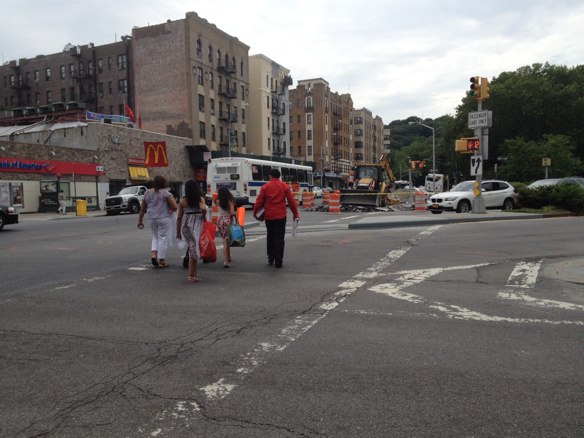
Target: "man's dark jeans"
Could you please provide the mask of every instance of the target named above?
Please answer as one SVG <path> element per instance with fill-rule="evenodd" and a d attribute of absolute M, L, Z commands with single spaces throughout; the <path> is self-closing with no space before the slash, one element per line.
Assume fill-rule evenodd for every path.
<path fill-rule="evenodd" d="M 267 254 L 269 262 L 275 262 L 276 266 L 281 266 L 283 259 L 285 242 L 284 242 L 286 222 L 286 218 L 282 219 L 270 220 L 265 220 L 267 232 Z"/>

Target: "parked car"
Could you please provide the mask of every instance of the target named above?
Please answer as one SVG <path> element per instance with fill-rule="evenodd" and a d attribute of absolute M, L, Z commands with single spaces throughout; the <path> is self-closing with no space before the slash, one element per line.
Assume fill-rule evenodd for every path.
<path fill-rule="evenodd" d="M 105 199 L 105 210 L 107 215 L 115 215 L 125 211 L 136 215 L 140 210 L 140 205 L 145 193 L 147 189 L 146 186 L 138 185 L 131 186 L 125 187 L 115 196 L 110 196 Z"/>
<path fill-rule="evenodd" d="M 5 225 L 10 224 L 14 224 L 18 223 L 19 219 L 19 215 L 17 211 L 13 207 L 5 205 L 0 205 L 0 230 L 2 230 Z"/>
<path fill-rule="evenodd" d="M 322 190 L 320 187 L 316 186 L 314 186 L 312 190 L 312 191 L 314 194 L 314 198 L 322 198 Z"/>
<path fill-rule="evenodd" d="M 427 203 L 427 209 L 435 214 L 439 214 L 445 211 L 455 211 L 459 213 L 471 212 L 473 201 L 475 197 L 473 192 L 475 181 L 465 181 L 454 186 L 450 191 L 436 194 L 429 197 Z M 514 193 L 514 188 L 507 181 L 491 180 L 484 180 L 481 184 L 482 195 L 485 201 L 485 208 L 500 208 L 504 210 L 509 210 L 515 208 Z"/>
<path fill-rule="evenodd" d="M 580 177 L 566 177 L 562 178 L 550 178 L 538 180 L 533 182 L 526 187 L 532 189 L 545 186 L 550 186 L 562 184 L 577 184 L 584 188 L 584 178 Z"/>

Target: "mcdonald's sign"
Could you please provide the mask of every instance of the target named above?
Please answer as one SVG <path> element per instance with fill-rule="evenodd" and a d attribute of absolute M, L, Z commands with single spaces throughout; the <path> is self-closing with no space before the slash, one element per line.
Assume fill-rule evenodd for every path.
<path fill-rule="evenodd" d="M 160 142 L 144 142 L 144 163 L 145 167 L 168 167 L 168 161 L 166 147 L 166 142 L 162 141 Z"/>

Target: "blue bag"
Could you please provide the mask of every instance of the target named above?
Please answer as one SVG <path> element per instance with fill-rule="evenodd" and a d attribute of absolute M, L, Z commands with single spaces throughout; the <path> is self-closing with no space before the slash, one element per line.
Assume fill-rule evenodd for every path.
<path fill-rule="evenodd" d="M 245 241 L 245 233 L 243 227 L 237 223 L 233 223 L 228 226 L 228 243 L 230 247 L 244 247 L 246 242 Z"/>

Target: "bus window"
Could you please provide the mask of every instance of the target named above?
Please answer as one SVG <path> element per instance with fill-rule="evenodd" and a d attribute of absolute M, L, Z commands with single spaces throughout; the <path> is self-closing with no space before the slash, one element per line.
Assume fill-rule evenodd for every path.
<path fill-rule="evenodd" d="M 272 168 L 271 166 L 263 165 L 262 167 L 263 181 L 269 181 L 270 176 L 270 172 Z"/>
<path fill-rule="evenodd" d="M 307 182 L 307 171 L 303 170 L 298 170 L 297 172 L 298 178 L 298 182 Z"/>
<path fill-rule="evenodd" d="M 262 166 L 253 164 L 251 167 L 252 167 L 252 180 L 255 181 L 262 181 L 262 171 L 261 173 Z"/>
<path fill-rule="evenodd" d="M 298 180 L 297 169 L 290 169 L 290 182 L 298 182 Z"/>
<path fill-rule="evenodd" d="M 291 169 L 284 167 L 285 168 L 281 168 L 281 177 L 283 182 L 290 182 L 290 175 Z"/>

